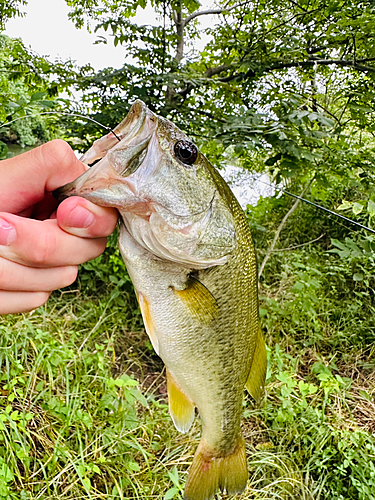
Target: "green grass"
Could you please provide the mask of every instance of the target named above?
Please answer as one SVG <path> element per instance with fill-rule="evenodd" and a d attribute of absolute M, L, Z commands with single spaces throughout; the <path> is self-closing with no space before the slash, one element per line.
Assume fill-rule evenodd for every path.
<path fill-rule="evenodd" d="M 0 351 L 1 384 L 0 401 L 1 442 L 0 459 L 0 498 L 162 498 L 171 483 L 169 475 L 176 462 L 180 463 L 180 448 L 186 446 L 183 440 L 175 439 L 176 434 L 168 418 L 164 395 L 159 395 L 160 381 L 155 383 L 146 399 L 132 373 L 138 372 L 146 383 L 151 372 L 142 376 L 138 354 L 140 350 L 150 353 L 148 342 L 139 324 L 139 315 L 132 321 L 114 318 L 114 311 L 108 312 L 107 304 L 111 296 L 91 300 L 75 292 L 52 299 L 48 305 L 30 314 L 3 318 L 0 327 L 1 336 Z M 161 363 L 150 354 L 150 369 Z M 120 314 L 120 306 L 114 305 L 115 314 Z M 122 365 L 127 365 L 127 375 L 122 369 Z M 126 363 L 122 360 L 126 351 Z"/>
<path fill-rule="evenodd" d="M 181 435 L 175 430 L 168 414 L 163 364 L 155 354 L 144 331 L 132 288 L 116 252 L 85 265 L 79 284 L 63 292 L 56 292 L 46 305 L 29 314 L 2 317 L 0 326 L 0 499 L 24 500 L 51 499 L 181 499 L 187 470 L 199 440 L 200 426 L 198 418 L 188 435 Z M 355 318 L 361 303 L 351 300 L 352 308 L 342 307 L 340 316 L 332 305 L 323 275 L 308 271 L 306 265 L 293 274 L 285 271 L 279 280 L 261 289 L 261 312 L 269 350 L 269 366 L 265 401 L 261 408 L 254 408 L 250 400 L 245 398 L 243 428 L 247 444 L 250 482 L 242 497 L 254 500 L 288 499 L 307 500 L 375 500 L 375 406 L 373 398 L 375 376 L 371 345 L 363 342 L 364 334 L 372 335 L 371 314 L 363 318 L 364 324 L 355 329 Z"/>

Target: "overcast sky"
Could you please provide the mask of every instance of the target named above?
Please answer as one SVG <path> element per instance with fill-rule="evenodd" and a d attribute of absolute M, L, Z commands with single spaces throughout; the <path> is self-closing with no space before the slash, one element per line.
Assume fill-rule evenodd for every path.
<path fill-rule="evenodd" d="M 120 68 L 125 61 L 126 53 L 122 46 L 114 47 L 112 40 L 104 31 L 98 34 L 108 37 L 108 45 L 101 44 L 93 45 L 98 35 L 88 33 L 85 28 L 78 30 L 68 18 L 69 9 L 64 0 L 28 0 L 28 5 L 20 9 L 26 12 L 25 17 L 12 19 L 7 23 L 5 33 L 11 37 L 21 37 L 26 46 L 30 46 L 34 51 L 52 61 L 59 57 L 64 60 L 71 58 L 81 65 L 89 63 L 97 70 L 107 67 Z M 150 8 L 138 9 L 137 16 L 133 19 L 142 24 L 153 24 L 155 20 L 154 10 Z M 220 20 L 215 16 L 204 16 L 199 19 L 203 27 Z M 212 4 L 211 0 L 201 0 L 202 10 Z M 202 45 L 202 49 L 207 39 L 203 35 L 197 45 Z"/>
<path fill-rule="evenodd" d="M 89 62 L 96 69 L 107 67 L 121 67 L 126 55 L 124 50 L 121 46 L 114 47 L 113 42 L 110 38 L 107 45 L 100 44 L 94 45 L 97 35 L 88 33 L 85 28 L 77 30 L 74 25 L 68 18 L 69 9 L 64 0 L 28 0 L 28 5 L 20 9 L 26 12 L 26 17 L 12 19 L 7 23 L 5 33 L 11 37 L 21 37 L 25 44 L 30 47 L 40 55 L 47 56 L 48 59 L 53 60 L 58 57 L 64 60 L 70 58 L 77 61 L 80 66 Z M 139 19 L 143 24 L 151 23 L 152 19 L 150 10 L 146 10 L 139 13 Z"/>

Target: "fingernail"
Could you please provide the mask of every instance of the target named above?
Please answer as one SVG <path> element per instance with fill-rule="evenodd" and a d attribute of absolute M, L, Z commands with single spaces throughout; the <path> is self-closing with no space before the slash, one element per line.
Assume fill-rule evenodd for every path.
<path fill-rule="evenodd" d="M 16 236 L 16 232 L 14 228 L 9 222 L 2 218 L 0 218 L 0 245 L 9 246 L 15 240 Z"/>
<path fill-rule="evenodd" d="M 85 208 L 81 206 L 76 206 L 70 213 L 66 221 L 67 226 L 71 227 L 80 228 L 87 228 L 93 223 L 94 219 L 94 215 L 90 211 Z"/>

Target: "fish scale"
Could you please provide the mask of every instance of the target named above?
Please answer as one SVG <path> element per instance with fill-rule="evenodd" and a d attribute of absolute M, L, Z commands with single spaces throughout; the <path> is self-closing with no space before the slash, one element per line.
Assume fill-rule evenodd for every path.
<path fill-rule="evenodd" d="M 243 388 L 247 388 L 254 399 L 259 399 L 262 393 L 266 370 L 266 351 L 259 325 L 256 258 L 250 230 L 242 210 L 228 186 L 217 171 L 184 133 L 167 120 L 152 113 L 141 101 L 136 101 L 125 120 L 115 129 L 121 141 L 114 145 L 110 134 L 98 140 L 82 159 L 87 162 L 101 158 L 89 171 L 72 183 L 58 190 L 59 199 L 69 196 L 79 195 L 99 205 L 117 207 L 121 217 L 119 246 L 137 295 L 146 330 L 155 349 L 167 367 L 167 383 L 170 413 L 176 428 L 182 432 L 188 431 L 194 419 L 197 407 L 202 423 L 202 437 L 190 468 L 184 495 L 185 500 L 210 500 L 219 489 L 232 494 L 244 491 L 247 480 L 245 444 L 241 431 Z"/>

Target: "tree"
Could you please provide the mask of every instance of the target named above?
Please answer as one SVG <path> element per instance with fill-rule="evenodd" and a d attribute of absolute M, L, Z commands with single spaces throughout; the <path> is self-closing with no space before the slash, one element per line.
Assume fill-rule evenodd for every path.
<path fill-rule="evenodd" d="M 31 146 L 49 139 L 54 127 L 53 123 L 49 123 L 49 130 L 47 130 L 46 121 L 40 114 L 55 107 L 57 102 L 53 101 L 58 91 L 57 85 L 49 79 L 53 66 L 46 60 L 25 47 L 21 39 L 12 39 L 0 33 L 0 118 L 1 158 L 6 154 L 5 143 L 17 143 Z"/>
<path fill-rule="evenodd" d="M 281 181 L 301 192 L 310 181 L 313 194 L 321 199 L 329 198 L 329 185 L 353 182 L 353 170 L 358 163 L 374 154 L 372 141 L 374 110 L 375 46 L 374 39 L 375 7 L 372 1 L 354 2 L 350 0 L 292 0 L 220 1 L 215 8 L 202 7 L 196 0 L 135 0 L 66 0 L 71 9 L 70 17 L 78 26 L 97 31 L 104 28 L 115 45 L 121 44 L 132 59 L 120 69 L 108 68 L 96 74 L 88 67 L 65 83 L 84 92 L 83 101 L 98 120 L 107 125 L 113 125 L 121 120 L 134 98 L 141 98 L 155 111 L 171 118 L 199 142 L 215 162 L 224 161 L 223 153 L 246 168 L 269 171 L 276 181 Z M 145 9 L 147 5 L 155 10 L 154 25 L 139 25 L 134 20 L 136 12 Z M 211 37 L 205 47 L 198 51 L 195 46 L 203 31 Z M 209 15 L 213 16 L 213 25 L 203 30 L 199 22 Z M 107 37 L 98 40 L 107 43 Z"/>
<path fill-rule="evenodd" d="M 24 13 L 20 11 L 20 7 L 27 5 L 27 0 L 0 0 L 0 30 L 3 30 L 7 21 L 12 18 L 16 16 L 20 16 L 22 17 Z"/>

